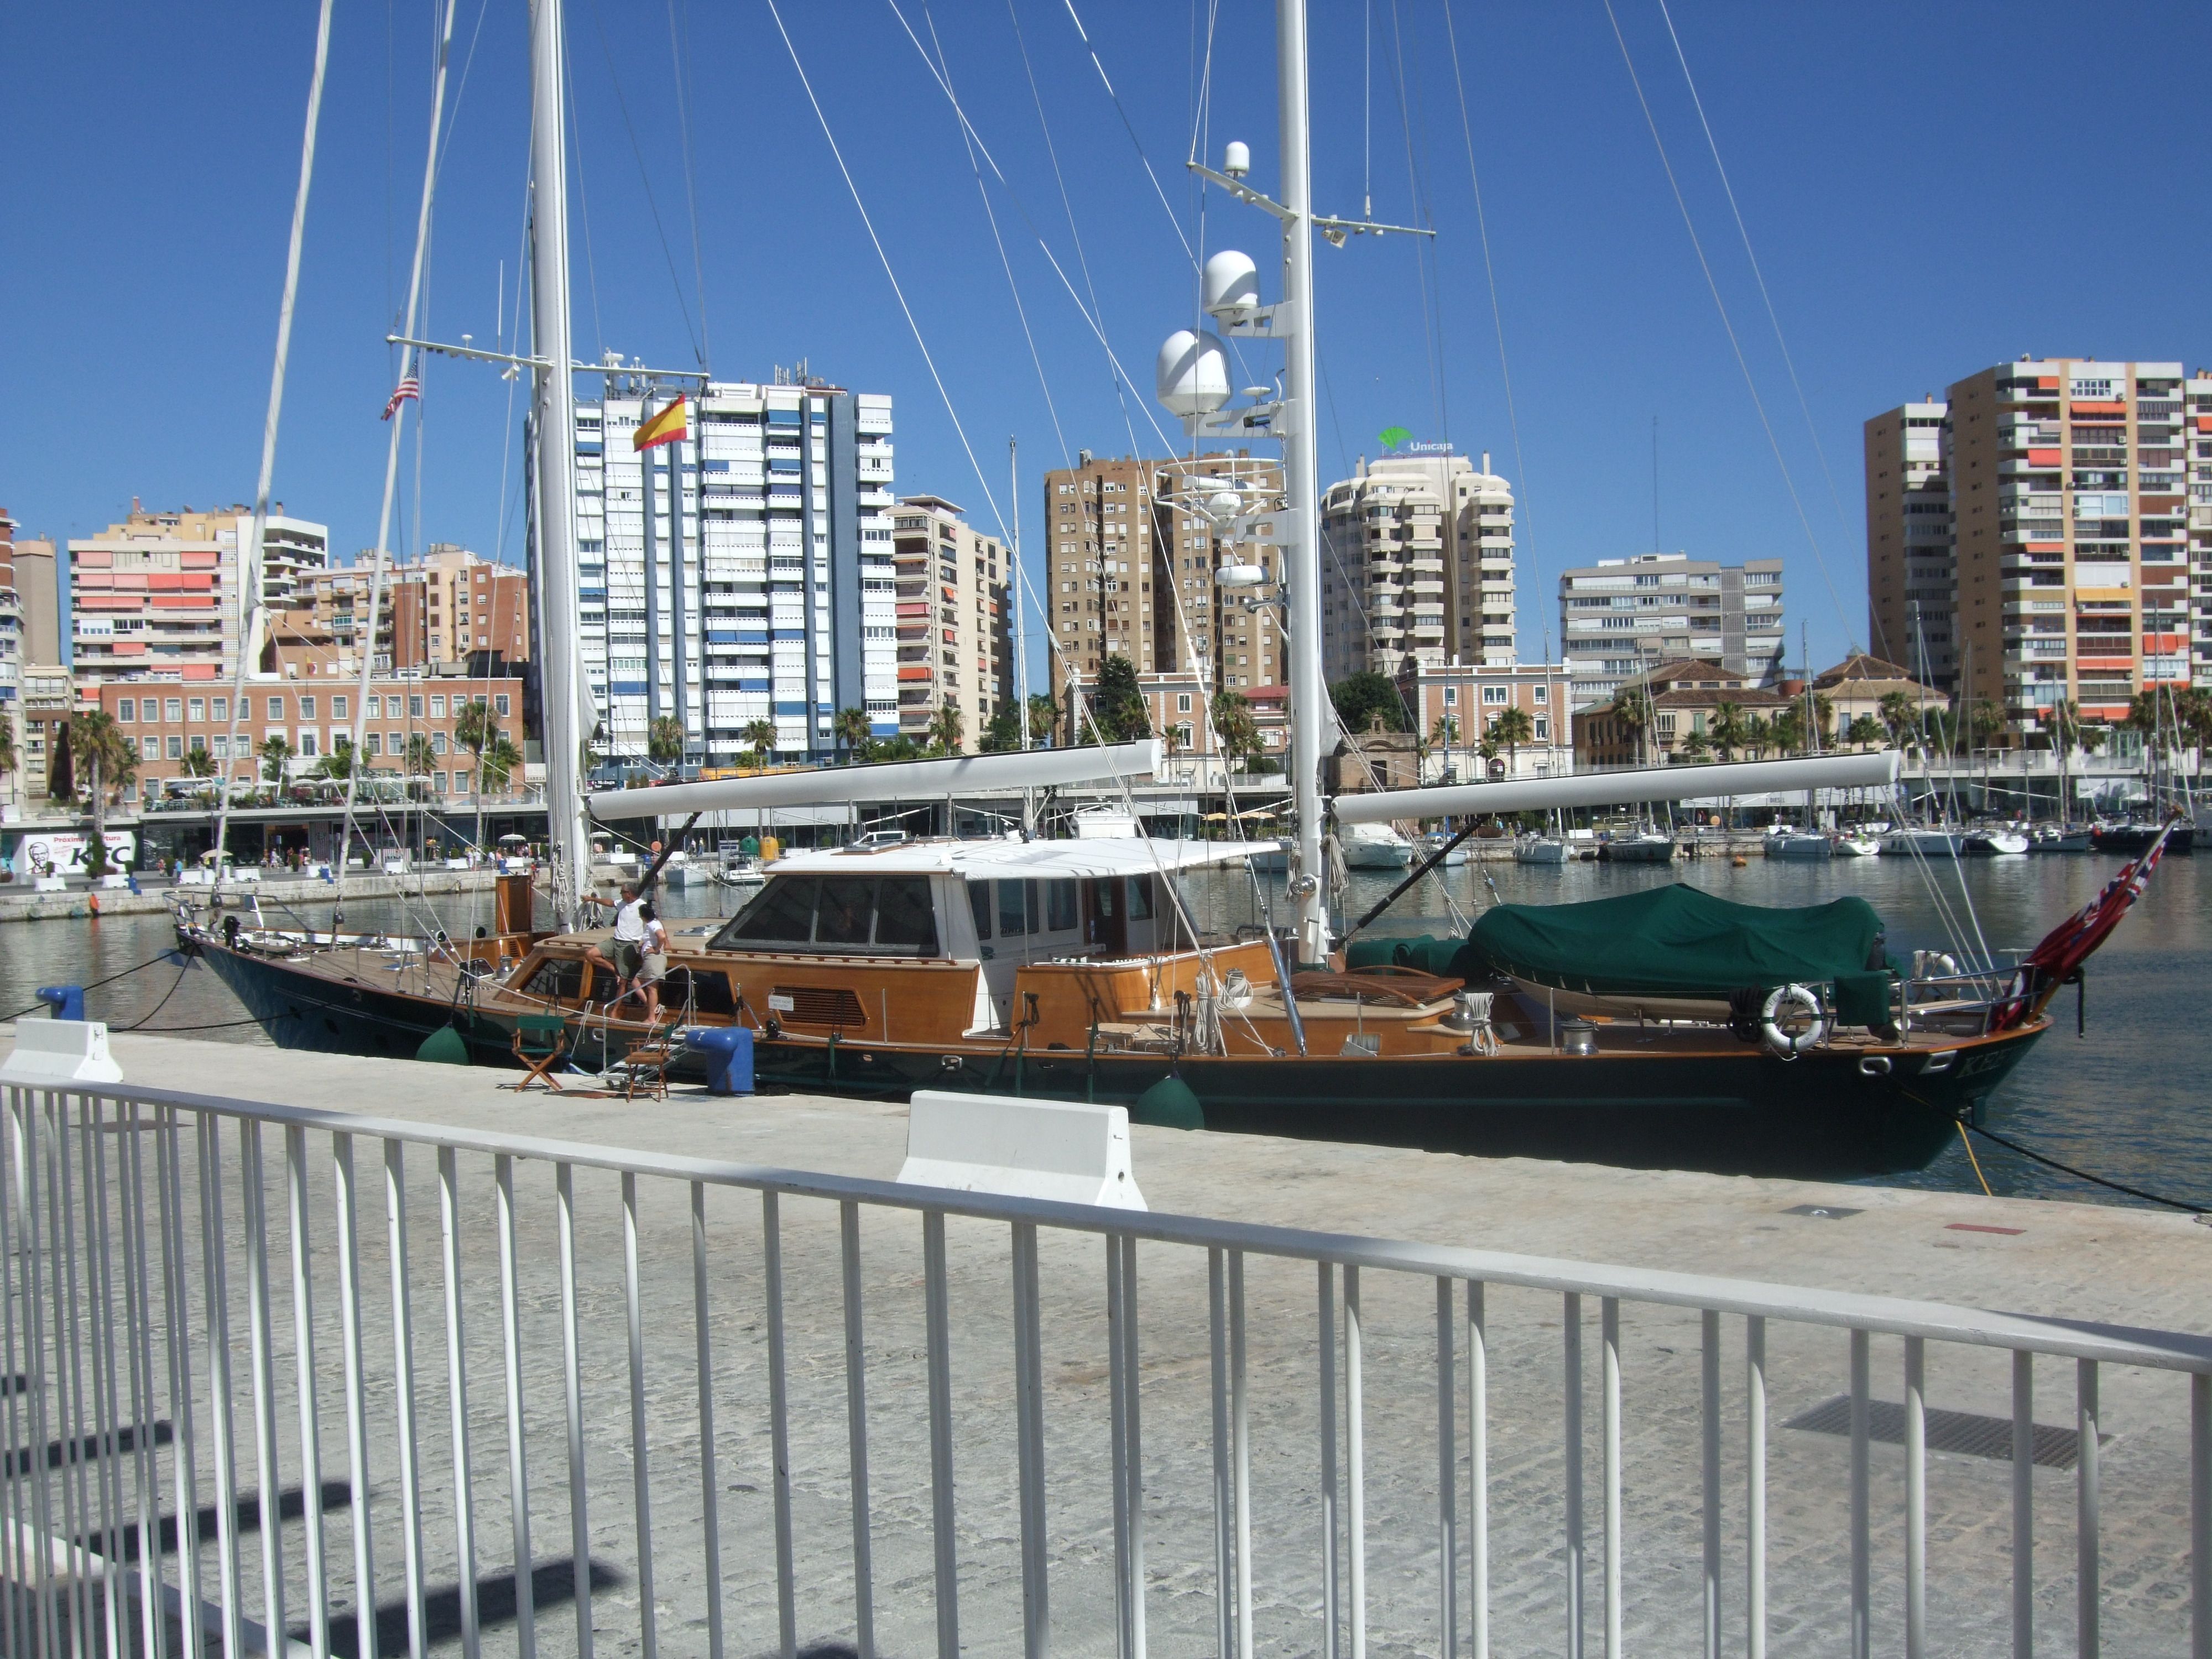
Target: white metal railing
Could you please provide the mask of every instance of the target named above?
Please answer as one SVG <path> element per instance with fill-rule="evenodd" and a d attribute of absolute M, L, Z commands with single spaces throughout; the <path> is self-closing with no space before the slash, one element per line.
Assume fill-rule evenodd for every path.
<path fill-rule="evenodd" d="M 144 1089 L 10 1091 L 0 1147 L 0 1325 L 8 1383 L 0 1601 L 11 1654 L 114 1654 L 516 1652 L 766 1650 L 833 1635 L 860 1653 L 1083 1650 L 1284 1652 L 1364 1659 L 1371 1645 L 1456 1655 L 1596 1642 L 1616 1656 L 1632 1622 L 1651 1646 L 1763 1655 L 1771 1622 L 1838 1632 L 1853 1655 L 2033 1649 L 2038 1615 L 2069 1587 L 2035 1557 L 2037 1510 L 2066 1506 L 2035 1470 L 2037 1358 L 2075 1361 L 2075 1650 L 2146 1650 L 2212 1652 L 2212 1339 L 1660 1271 L 951 1192 Z M 2010 1390 L 2009 1528 L 1990 1465 L 1929 1464 L 1929 1345 L 1954 1396 Z M 1847 1333 L 1848 1451 L 1770 1437 L 1770 1401 L 1825 1391 Z M 1872 1355 L 1901 1343 L 1903 1476 L 1885 1462 L 1877 1517 Z M 1596 1562 L 1583 1501 L 1589 1395 L 1598 1419 Z M 1741 1321 L 1741 1395 L 1723 1389 L 1723 1322 Z M 1849 1490 L 1833 1532 L 1808 1505 L 1824 1483 Z M 2103 1401 L 2125 1423 L 2106 1489 Z M 1930 1599 L 1930 1518 L 1947 1556 Z M 1589 1299 L 1597 1299 L 1595 1376 L 1587 1376 Z M 385 1226 L 363 1225 L 380 1170 Z M 413 1217 L 436 1203 L 434 1244 Z"/>

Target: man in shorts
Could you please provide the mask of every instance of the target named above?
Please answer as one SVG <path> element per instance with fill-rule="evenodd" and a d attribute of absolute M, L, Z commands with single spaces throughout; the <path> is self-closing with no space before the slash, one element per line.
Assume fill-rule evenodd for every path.
<path fill-rule="evenodd" d="M 611 969 L 620 989 L 611 1001 L 628 993 L 642 965 L 646 928 L 639 889 L 635 884 L 623 884 L 620 901 L 616 906 L 612 961 L 593 947 L 587 950 L 586 958 Z M 607 902 L 593 895 L 586 896 L 594 906 L 604 907 Z"/>

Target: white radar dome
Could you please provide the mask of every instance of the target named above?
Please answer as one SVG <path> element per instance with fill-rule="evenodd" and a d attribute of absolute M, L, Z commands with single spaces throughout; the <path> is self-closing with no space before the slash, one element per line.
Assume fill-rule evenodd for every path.
<path fill-rule="evenodd" d="M 1225 351 L 1220 338 L 1211 333 L 1185 330 L 1176 332 L 1162 345 L 1156 362 L 1156 386 L 1158 399 L 1171 413 L 1186 417 L 1212 413 L 1229 402 L 1231 395 Z"/>
<path fill-rule="evenodd" d="M 1232 178 L 1241 178 L 1250 170 L 1250 159 L 1249 144 L 1240 141 L 1231 141 L 1225 145 L 1224 153 L 1224 172 Z"/>
<path fill-rule="evenodd" d="M 1202 283 L 1203 307 L 1208 314 L 1224 321 L 1236 321 L 1258 307 L 1261 302 L 1258 276 L 1254 259 L 1241 252 L 1224 249 L 1209 258 L 1204 269 Z"/>

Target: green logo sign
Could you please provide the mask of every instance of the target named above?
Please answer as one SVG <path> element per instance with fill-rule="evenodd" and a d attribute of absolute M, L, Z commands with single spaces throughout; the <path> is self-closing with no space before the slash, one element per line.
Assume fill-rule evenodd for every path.
<path fill-rule="evenodd" d="M 1395 453 L 1399 446 L 1407 441 L 1413 435 L 1409 430 L 1401 426 L 1393 425 L 1383 429 L 1376 436 L 1386 452 Z"/>

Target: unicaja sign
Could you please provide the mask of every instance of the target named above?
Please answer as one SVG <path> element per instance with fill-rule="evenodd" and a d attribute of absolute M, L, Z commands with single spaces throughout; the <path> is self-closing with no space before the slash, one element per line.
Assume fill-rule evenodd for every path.
<path fill-rule="evenodd" d="M 1449 442 L 1415 440 L 1408 428 L 1394 425 L 1382 429 L 1376 436 L 1386 453 L 1414 456 L 1449 455 L 1454 453 L 1454 447 Z"/>

